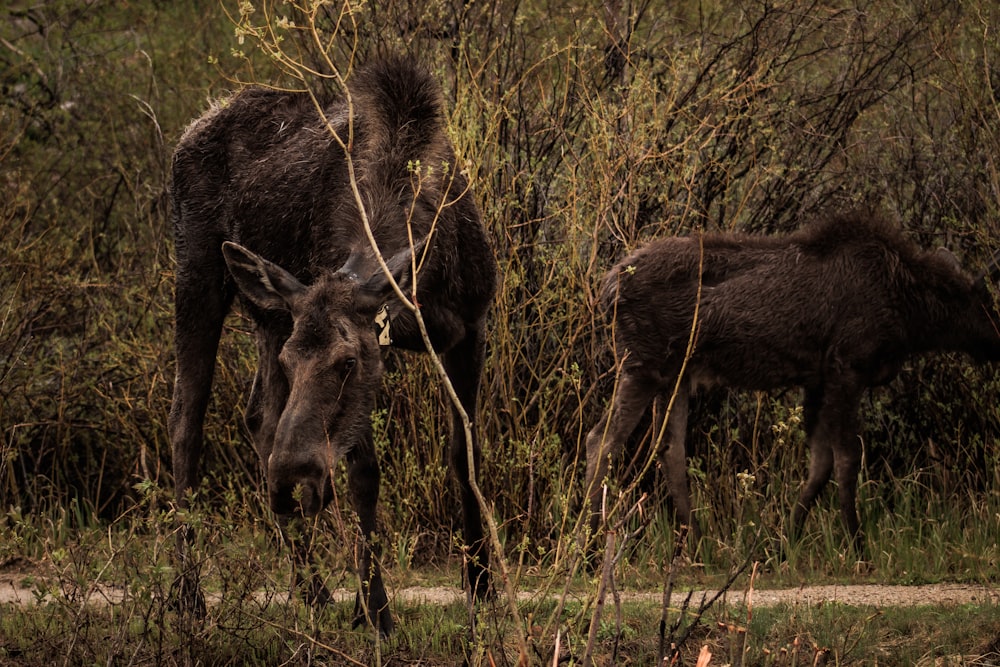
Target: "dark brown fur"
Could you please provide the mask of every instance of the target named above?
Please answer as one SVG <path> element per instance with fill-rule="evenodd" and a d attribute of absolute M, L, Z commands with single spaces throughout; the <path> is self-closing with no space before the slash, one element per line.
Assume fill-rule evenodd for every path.
<path fill-rule="evenodd" d="M 975 278 L 963 272 L 952 254 L 944 250 L 926 252 L 904 238 L 897 228 L 872 214 L 857 213 L 816 223 L 786 237 L 712 235 L 669 238 L 654 241 L 622 260 L 606 274 L 601 289 L 603 307 L 614 320 L 614 342 L 623 367 L 612 406 L 587 437 L 588 485 L 594 531 L 599 523 L 600 482 L 607 473 L 609 457 L 620 449 L 653 399 L 665 406 L 678 387 L 667 426 L 663 461 L 672 498 L 681 521 L 693 526 L 684 452 L 689 395 L 700 386 L 715 385 L 757 390 L 801 385 L 804 389 L 804 423 L 811 451 L 810 472 L 793 514 L 793 535 L 800 532 L 811 504 L 832 474 L 838 482 L 842 518 L 860 553 L 862 544 L 855 499 L 861 452 L 858 431 L 858 405 L 864 389 L 891 381 L 908 356 L 938 350 L 961 350 L 980 360 L 1000 359 L 997 312 L 983 275 Z M 700 283 L 701 293 L 693 350 L 682 382 L 678 382 L 691 334 Z"/>
<path fill-rule="evenodd" d="M 197 485 L 203 426 L 223 320 L 237 292 L 255 323 L 259 362 L 246 415 L 267 479 L 271 508 L 280 515 L 316 514 L 332 499 L 330 473 L 340 456 L 347 460 L 351 501 L 360 519 L 359 567 L 363 585 L 357 613 L 388 633 L 393 626 L 378 565 L 370 549 L 380 477 L 369 420 L 384 369 L 373 320 L 381 304 L 389 304 L 393 345 L 412 350 L 425 350 L 415 319 L 395 296 L 368 243 L 351 188 L 345 157 L 308 95 L 253 88 L 238 94 L 193 123 L 179 142 L 172 167 L 177 261 L 176 310 L 177 371 L 170 420 L 176 490 L 179 498 Z M 475 418 L 484 351 L 484 321 L 496 287 L 496 264 L 476 206 L 446 136 L 437 85 L 423 70 L 391 57 L 359 71 L 350 81 L 354 110 L 352 153 L 360 191 L 377 243 L 394 276 L 406 285 L 411 279 L 410 234 L 417 243 L 417 297 L 433 343 L 470 418 Z M 478 505 L 470 487 L 463 427 L 454 414 L 450 462 L 462 490 L 465 533 L 472 554 L 467 574 L 477 596 L 488 591 L 487 552 Z M 347 101 L 338 97 L 322 103 L 326 120 L 346 142 L 350 135 Z M 314 594 L 325 598 L 325 588 L 314 587 Z"/>

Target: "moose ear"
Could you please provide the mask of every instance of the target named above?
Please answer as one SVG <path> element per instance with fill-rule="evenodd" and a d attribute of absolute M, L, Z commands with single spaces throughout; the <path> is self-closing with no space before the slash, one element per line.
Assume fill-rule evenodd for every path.
<path fill-rule="evenodd" d="M 295 298 L 307 288 L 286 270 L 235 243 L 225 242 L 223 246 L 223 254 L 228 267 L 240 291 L 253 303 L 266 310 L 289 310 Z"/>
<path fill-rule="evenodd" d="M 405 248 L 386 260 L 386 265 L 394 281 L 399 285 L 402 290 L 406 290 L 410 285 L 413 278 L 412 265 L 414 256 L 418 257 L 418 263 L 426 244 L 426 238 L 418 242 L 414 246 Z M 374 298 L 380 301 L 385 299 L 392 291 L 392 285 L 386 273 L 379 266 L 359 287 L 361 291 L 370 294 Z"/>

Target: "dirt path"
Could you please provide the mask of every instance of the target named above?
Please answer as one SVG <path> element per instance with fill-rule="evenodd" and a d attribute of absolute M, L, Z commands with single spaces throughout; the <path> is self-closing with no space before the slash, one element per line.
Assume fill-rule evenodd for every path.
<path fill-rule="evenodd" d="M 783 589 L 753 590 L 750 604 L 762 606 L 771 606 L 783 603 L 809 605 L 834 602 L 855 606 L 870 606 L 877 607 L 933 605 L 944 606 L 968 604 L 1000 604 L 1000 588 L 975 584 L 955 584 L 948 583 L 912 586 L 863 584 L 859 585 L 825 585 Z M 397 597 L 407 601 L 443 604 L 462 600 L 462 590 L 439 587 L 427 588 L 419 587 L 402 589 L 396 592 Z M 658 603 L 662 598 L 662 592 L 639 593 L 635 592 L 624 592 L 621 597 L 625 601 L 647 600 Z M 726 599 L 733 604 L 743 604 L 746 591 L 731 590 Z M 698 602 L 703 594 L 713 595 L 714 591 L 695 591 L 691 601 Z M 675 601 L 685 597 L 687 592 L 674 592 Z M 523 593 L 523 597 L 530 597 L 529 593 Z"/>
<path fill-rule="evenodd" d="M 781 589 L 753 590 L 749 603 L 758 606 L 771 606 L 783 603 L 803 605 L 815 605 L 832 602 L 855 606 L 868 606 L 877 607 L 926 605 L 949 606 L 968 604 L 1000 604 L 1000 588 L 991 585 L 947 583 L 911 586 L 863 584 L 859 585 L 823 585 Z M 461 601 L 465 595 L 461 589 L 446 587 L 410 587 L 390 591 L 390 595 L 403 602 L 412 603 L 446 604 Z M 33 604 L 37 602 L 35 587 L 26 584 L 28 576 L 23 573 L 0 573 L 0 603 Z M 91 602 L 114 602 L 121 599 L 122 591 L 113 587 L 102 586 L 91 592 Z M 659 602 L 662 596 L 660 592 L 639 593 L 630 591 L 622 593 L 622 600 Z M 743 604 L 747 592 L 742 590 L 731 590 L 725 598 L 730 604 Z M 343 600 L 353 600 L 354 590 L 336 590 L 333 597 Z M 712 591 L 696 591 L 692 598 L 695 603 L 701 600 L 701 596 Z M 675 592 L 674 599 L 678 602 L 687 592 Z M 522 593 L 523 598 L 531 598 L 531 593 Z"/>

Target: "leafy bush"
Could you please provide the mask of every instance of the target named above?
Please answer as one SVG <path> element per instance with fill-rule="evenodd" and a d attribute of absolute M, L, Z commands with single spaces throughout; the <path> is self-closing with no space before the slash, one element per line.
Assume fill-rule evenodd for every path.
<path fill-rule="evenodd" d="M 310 39 L 308 16 L 280 3 L 201 8 L 200 3 L 81 3 L 53 0 L 7 6 L 0 30 L 0 161 L 2 245 L 0 335 L 0 498 L 6 508 L 54 509 L 72 498 L 104 517 L 116 517 L 136 500 L 135 483 L 145 480 L 169 489 L 169 445 L 165 427 L 172 376 L 168 173 L 170 149 L 185 125 L 213 98 L 246 82 L 302 85 L 290 61 L 310 67 L 309 85 L 335 86 L 326 75 L 389 49 L 406 51 L 430 64 L 445 87 L 452 136 L 470 174 L 502 267 L 503 285 L 494 307 L 479 428 L 486 444 L 484 488 L 513 545 L 528 537 L 542 553 L 573 526 L 580 493 L 582 437 L 597 418 L 614 382 L 610 342 L 593 302 L 595 283 L 614 259 L 651 237 L 700 230 L 789 231 L 814 213 L 873 202 L 897 214 L 913 239 L 954 248 L 971 267 L 983 265 L 996 235 L 999 150 L 993 8 L 926 0 L 887 4 L 872 2 L 607 3 L 601 17 L 588 8 L 546 3 L 367 3 L 353 8 L 318 2 L 312 20 L 326 42 Z M 921 470 L 936 476 L 931 488 L 944 494 L 997 485 L 995 378 L 960 361 L 916 361 L 900 381 L 873 394 L 865 426 L 870 478 L 893 479 Z M 393 531 L 432 535 L 433 553 L 447 550 L 456 500 L 438 492 L 444 478 L 446 406 L 425 360 L 395 354 L 375 423 L 385 469 L 382 511 Z M 786 423 L 795 395 L 762 402 L 757 397 L 719 392 L 702 397 L 691 424 L 699 492 L 722 540 L 738 471 L 750 472 L 757 494 L 786 493 L 773 509 L 775 526 L 804 465 L 800 430 L 778 437 L 770 426 Z M 258 464 L 239 423 L 254 356 L 246 322 L 234 315 L 225 337 L 207 429 L 206 500 L 222 505 L 234 483 L 261 514 Z"/>

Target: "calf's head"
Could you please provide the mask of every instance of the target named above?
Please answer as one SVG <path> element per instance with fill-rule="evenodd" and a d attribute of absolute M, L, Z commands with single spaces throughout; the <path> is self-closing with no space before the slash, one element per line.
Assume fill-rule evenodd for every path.
<path fill-rule="evenodd" d="M 383 368 L 374 318 L 392 292 L 392 284 L 380 267 L 364 260 L 364 254 L 355 252 L 339 270 L 323 273 L 312 285 L 305 285 L 286 270 L 239 245 L 227 242 L 223 247 L 226 263 L 242 295 L 264 311 L 288 312 L 294 325 L 277 358 L 288 385 L 288 396 L 283 406 L 275 405 L 281 397 L 263 396 L 264 404 L 280 410 L 271 446 L 260 447 L 268 484 L 271 509 L 278 514 L 316 514 L 332 498 L 331 472 L 338 460 L 362 438 L 369 437 L 370 417 Z M 411 252 L 409 248 L 388 260 L 389 271 L 398 282 L 409 271 Z"/>

